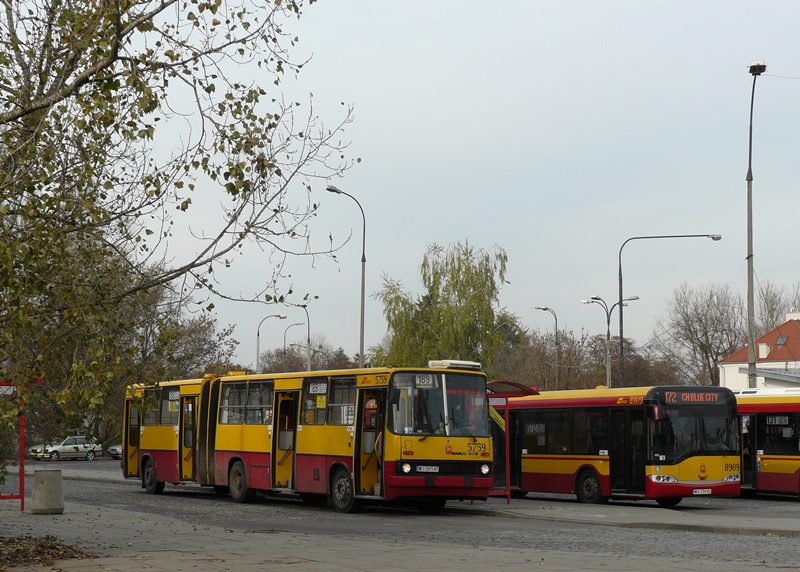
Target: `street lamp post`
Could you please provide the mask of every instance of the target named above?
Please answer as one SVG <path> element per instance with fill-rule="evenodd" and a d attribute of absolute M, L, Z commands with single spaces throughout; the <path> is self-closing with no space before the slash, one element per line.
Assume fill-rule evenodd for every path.
<path fill-rule="evenodd" d="M 288 330 L 294 326 L 305 324 L 301 322 L 302 323 L 295 323 L 291 324 L 286 328 L 284 332 L 283 345 L 283 362 L 284 372 L 288 371 L 287 370 L 286 365 L 286 337 Z"/>
<path fill-rule="evenodd" d="M 307 318 L 306 322 L 307 326 L 307 371 L 311 371 L 311 356 L 310 333 L 310 320 L 306 304 L 299 306 L 304 309 Z"/>
<path fill-rule="evenodd" d="M 257 351 L 256 362 L 255 373 L 260 373 L 260 328 L 264 321 L 269 318 L 274 317 L 281 319 L 286 319 L 286 315 L 275 314 L 264 317 L 260 322 L 257 329 Z"/>
<path fill-rule="evenodd" d="M 354 200 L 358 206 L 361 212 L 363 225 L 362 234 L 361 278 L 360 323 L 359 367 L 364 368 L 364 331 L 365 309 L 365 267 L 366 263 L 365 248 L 365 242 L 366 224 L 364 211 L 359 201 L 353 196 L 346 192 L 342 191 L 333 185 L 330 185 L 325 189 L 330 192 L 347 196 Z"/>
<path fill-rule="evenodd" d="M 680 235 L 670 235 L 638 236 L 629 238 L 623 242 L 619 250 L 618 260 L 619 264 L 618 276 L 619 296 L 618 302 L 619 306 L 619 311 L 620 365 L 620 387 L 624 387 L 624 347 L 623 324 L 623 284 L 622 261 L 622 251 L 626 244 L 634 240 L 655 239 L 690 238 L 709 238 L 714 241 L 718 241 L 722 239 L 721 234 L 684 234 Z"/>
<path fill-rule="evenodd" d="M 606 386 L 611 387 L 611 370 L 610 347 L 610 327 L 611 315 L 615 307 L 620 305 L 625 305 L 625 302 L 639 300 L 639 296 L 632 296 L 624 299 L 621 304 L 620 302 L 616 302 L 609 307 L 605 301 L 600 296 L 594 295 L 587 300 L 581 300 L 581 303 L 586 304 L 598 304 L 605 310 L 607 324 L 606 347 Z"/>
<path fill-rule="evenodd" d="M 754 300 L 753 223 L 752 194 L 752 144 L 754 99 L 756 80 L 759 75 L 766 71 L 766 64 L 762 61 L 753 61 L 748 70 L 753 76 L 752 90 L 751 95 L 748 152 L 748 166 L 746 178 L 747 184 L 747 294 L 748 316 L 748 388 L 757 388 L 756 370 L 755 326 L 754 317 Z"/>
<path fill-rule="evenodd" d="M 555 388 L 557 391 L 559 384 L 559 375 L 560 351 L 558 335 L 558 324 L 556 312 L 552 308 L 539 306 L 534 306 L 532 309 L 550 312 L 554 318 L 555 324 L 555 338 L 554 336 L 556 354 L 555 369 Z M 545 377 L 545 390 L 547 390 L 547 383 Z"/>

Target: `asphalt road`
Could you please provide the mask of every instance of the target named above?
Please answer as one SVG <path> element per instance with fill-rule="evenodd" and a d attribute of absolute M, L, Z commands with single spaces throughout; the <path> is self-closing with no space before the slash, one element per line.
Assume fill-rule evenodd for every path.
<path fill-rule="evenodd" d="M 752 536 L 693 531 L 640 529 L 556 521 L 549 517 L 549 507 L 568 507 L 573 511 L 600 511 L 602 507 L 578 504 L 573 497 L 544 495 L 511 501 L 540 511 L 548 518 L 514 518 L 484 511 L 464 511 L 462 503 L 450 501 L 441 515 L 423 516 L 415 510 L 369 508 L 359 514 L 341 514 L 328 507 L 308 505 L 293 497 L 260 497 L 252 504 L 237 504 L 202 487 L 167 485 L 163 495 L 147 495 L 137 481 L 125 480 L 120 476 L 119 461 L 102 459 L 91 462 L 81 461 L 38 464 L 47 468 L 60 468 L 76 476 L 65 477 L 63 485 L 65 501 L 169 516 L 190 523 L 214 523 L 238 532 L 284 532 L 319 534 L 335 538 L 372 538 L 383 541 L 391 539 L 475 547 L 488 546 L 510 548 L 525 546 L 555 551 L 689 559 L 747 563 L 757 566 L 766 564 L 791 569 L 800 568 L 800 539 L 775 536 Z M 792 497 L 729 499 L 692 498 L 684 500 L 677 511 L 702 510 L 720 515 L 720 523 L 758 511 L 800 515 L 800 501 Z M 491 499 L 484 507 L 505 508 L 505 499 Z M 13 475 L 2 489 L 7 492 L 17 485 Z M 626 503 L 635 514 L 637 503 Z"/>

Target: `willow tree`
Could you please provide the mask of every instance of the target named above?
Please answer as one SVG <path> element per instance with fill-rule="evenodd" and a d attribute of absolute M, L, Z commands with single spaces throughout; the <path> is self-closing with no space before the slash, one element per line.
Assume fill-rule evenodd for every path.
<path fill-rule="evenodd" d="M 388 350 L 374 347 L 372 362 L 376 365 L 421 366 L 431 359 L 457 359 L 477 361 L 489 366 L 504 338 L 504 331 L 513 317 L 498 308 L 499 290 L 505 279 L 507 256 L 503 249 L 496 247 L 491 251 L 475 249 L 466 242 L 453 244 L 446 248 L 435 244 L 429 246 L 420 268 L 424 294 L 416 297 L 404 290 L 400 281 L 384 276 L 382 289 L 374 296 L 383 303 L 391 339 Z"/>
<path fill-rule="evenodd" d="M 45 372 L 47 363 L 65 354 L 50 349 L 69 339 L 74 345 L 65 387 L 85 395 L 76 401 L 91 408 L 114 362 L 116 330 L 103 327 L 119 306 L 154 288 L 169 287 L 181 298 L 217 295 L 267 302 L 277 295 L 283 260 L 290 253 L 311 254 L 308 222 L 316 210 L 311 184 L 342 173 L 349 165 L 341 135 L 353 112 L 345 106 L 332 129 L 325 127 L 308 102 L 286 101 L 281 93 L 284 78 L 298 73 L 305 62 L 294 62 L 289 51 L 297 41 L 286 30 L 302 13 L 303 2 L 274 0 L 2 0 L 0 11 L 0 346 L 1 379 L 19 384 L 20 394 Z M 273 268 L 260 273 L 258 285 L 232 293 L 221 291 L 212 273 L 229 267 L 248 240 L 269 254 Z M 217 208 L 212 212 L 198 210 L 200 202 Z M 12 418 L 16 407 L 4 402 Z"/>

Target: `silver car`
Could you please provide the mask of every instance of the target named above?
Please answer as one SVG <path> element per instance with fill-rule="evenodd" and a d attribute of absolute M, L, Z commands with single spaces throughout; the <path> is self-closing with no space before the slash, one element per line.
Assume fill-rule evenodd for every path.
<path fill-rule="evenodd" d="M 102 455 L 102 449 L 101 445 L 95 442 L 93 438 L 88 438 L 84 436 L 71 436 L 59 441 L 57 440 L 48 444 L 37 445 L 29 449 L 30 456 L 34 459 L 57 461 L 61 459 L 85 459 L 91 461 L 98 455 Z"/>
<path fill-rule="evenodd" d="M 121 459 L 122 455 L 122 444 L 118 444 L 112 446 L 107 449 L 107 454 L 114 459 Z"/>

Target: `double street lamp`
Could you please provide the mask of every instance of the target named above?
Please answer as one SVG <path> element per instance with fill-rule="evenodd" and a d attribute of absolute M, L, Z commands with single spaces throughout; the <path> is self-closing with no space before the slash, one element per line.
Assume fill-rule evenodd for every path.
<path fill-rule="evenodd" d="M 637 236 L 629 238 L 623 242 L 619 250 L 619 254 L 618 258 L 619 262 L 618 278 L 619 284 L 619 296 L 617 304 L 619 305 L 619 326 L 620 350 L 619 354 L 620 364 L 620 387 L 624 387 L 624 347 L 623 324 L 623 285 L 622 262 L 622 252 L 625 245 L 634 240 L 657 239 L 690 238 L 709 238 L 714 241 L 719 241 L 723 237 L 719 234 L 682 234 L 680 235 L 666 235 L 644 236 Z"/>
<path fill-rule="evenodd" d="M 606 386 L 611 387 L 611 371 L 610 348 L 610 327 L 611 315 L 615 307 L 625 305 L 626 302 L 638 300 L 639 296 L 632 296 L 624 299 L 620 302 L 616 302 L 609 307 L 605 301 L 600 296 L 594 295 L 587 300 L 581 300 L 581 304 L 598 304 L 605 310 L 607 324 L 606 347 Z"/>
<path fill-rule="evenodd" d="M 363 225 L 362 234 L 361 278 L 360 325 L 359 365 L 362 369 L 364 366 L 364 331 L 365 309 L 365 266 L 366 262 L 365 249 L 365 242 L 366 224 L 364 211 L 359 201 L 352 195 L 339 189 L 333 185 L 329 185 L 326 190 L 333 193 L 347 196 L 356 202 L 361 212 Z"/>
<path fill-rule="evenodd" d="M 555 343 L 555 389 L 558 389 L 559 381 L 559 372 L 560 352 L 558 334 L 558 324 L 556 312 L 552 308 L 541 306 L 535 306 L 531 309 L 545 311 L 551 313 L 555 321 L 555 335 L 554 339 Z M 547 390 L 547 381 L 545 376 L 545 390 Z"/>
<path fill-rule="evenodd" d="M 276 317 L 282 320 L 287 318 L 285 315 L 275 314 L 264 317 L 260 322 L 257 329 L 257 353 L 256 362 L 255 373 L 260 373 L 260 328 L 265 320 L 272 317 Z"/>

